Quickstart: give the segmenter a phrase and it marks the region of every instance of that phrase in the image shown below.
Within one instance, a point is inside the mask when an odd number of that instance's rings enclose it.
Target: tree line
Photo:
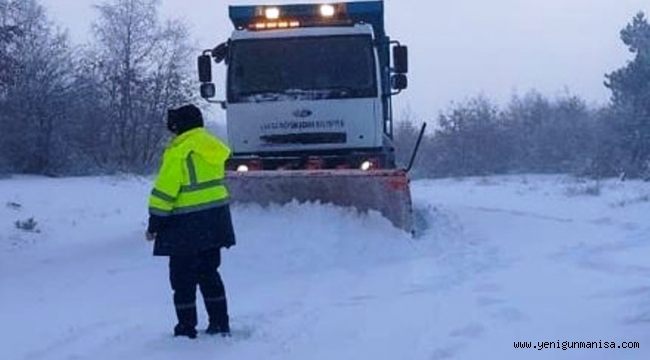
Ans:
[[[0,130],[0,172],[56,175],[89,174],[119,172],[144,172],[156,165],[159,150],[164,145],[166,134],[163,126],[167,108],[194,100],[195,87],[192,82],[195,77],[188,65],[193,55],[188,27],[178,20],[163,21],[158,14],[159,0],[108,0],[96,5],[97,19],[92,25],[92,38],[86,45],[73,46],[67,34],[51,22],[38,0],[0,0]]]
[[[650,24],[643,13],[639,13],[621,32],[621,39],[635,57],[623,67],[605,76],[605,85],[612,93],[610,104],[599,108],[591,108],[578,96],[569,94],[549,99],[534,90],[522,96],[514,96],[506,106],[499,106],[486,97],[480,96],[454,105],[439,115],[435,132],[428,134],[424,140],[415,171],[418,177],[476,176],[496,174],[531,173],[565,173],[595,177],[621,177],[650,179]],[[396,141],[400,163],[406,164],[414,139],[417,135],[417,119],[409,112],[404,115],[396,130]]]
[[[92,36],[86,45],[74,46],[69,36],[51,21],[38,0],[0,0],[0,173],[24,173],[54,175],[77,175],[151,171],[168,136],[163,126],[167,108],[197,100],[192,65],[195,53],[187,25],[177,20],[163,20],[159,15],[160,0],[104,0],[94,7],[98,16],[92,25]],[[650,26],[644,14],[640,12],[621,32],[621,39],[635,57],[623,67],[605,76],[605,84],[612,92],[610,104],[594,109],[578,96],[569,94],[552,99],[534,91],[514,98],[502,107],[482,96],[455,104],[438,116],[436,129],[425,138],[415,172],[421,177],[465,176],[516,173],[571,173],[598,177],[617,176],[650,178]],[[399,162],[406,163],[418,129],[413,114],[406,114],[397,125],[396,138]]]

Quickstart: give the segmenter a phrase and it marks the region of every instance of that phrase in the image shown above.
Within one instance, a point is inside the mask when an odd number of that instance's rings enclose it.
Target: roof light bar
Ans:
[[[276,29],[297,28],[302,24],[298,21],[270,21],[268,22],[257,22],[249,25],[249,29],[254,30],[272,30]]]
[[[383,1],[335,2],[338,0],[321,0],[320,4],[265,5],[251,6],[230,6],[230,17],[236,29],[263,30],[269,30],[267,24],[275,22],[276,26],[271,24],[270,29],[284,28],[285,22],[289,22],[289,28],[302,27],[337,26],[350,26],[360,23],[370,24],[376,30],[376,35],[379,39],[384,36]]]

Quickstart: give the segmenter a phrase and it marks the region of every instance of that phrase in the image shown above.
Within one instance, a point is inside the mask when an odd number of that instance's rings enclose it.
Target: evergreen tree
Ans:
[[[449,112],[441,114],[439,118],[439,129],[435,135],[439,141],[436,147],[442,151],[437,155],[439,160],[436,165],[436,172],[447,173],[454,176],[483,175],[492,174],[504,171],[508,163],[510,151],[508,149],[510,143],[503,141],[504,128],[498,108],[489,100],[482,96],[471,100],[466,103],[455,106]]]
[[[612,92],[612,110],[614,114],[613,118],[612,129],[616,134],[617,139],[616,146],[622,149],[621,170],[630,176],[648,175],[650,158],[650,24],[643,13],[639,13],[634,18],[621,32],[621,38],[624,43],[634,55],[634,59],[624,67],[608,75],[606,85]]]

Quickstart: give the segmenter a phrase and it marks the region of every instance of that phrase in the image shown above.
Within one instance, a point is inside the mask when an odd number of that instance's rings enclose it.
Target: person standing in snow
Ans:
[[[205,129],[201,111],[195,105],[189,105],[168,111],[167,127],[175,136],[165,150],[161,167],[149,200],[149,223],[146,235],[148,241],[154,241],[154,256],[169,256],[169,274],[178,322],[174,329],[174,336],[197,338],[196,287],[200,288],[209,318],[208,334],[230,336],[230,330],[225,289],[218,271],[221,261],[221,249],[236,245],[229,205],[229,192],[225,185],[225,163],[231,153],[230,149]]]

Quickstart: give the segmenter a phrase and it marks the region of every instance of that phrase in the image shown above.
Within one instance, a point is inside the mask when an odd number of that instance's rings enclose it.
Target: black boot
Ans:
[[[176,311],[178,319],[178,323],[174,329],[174,337],[187,337],[194,340],[197,336],[196,326],[197,324],[197,318],[196,307],[177,307]]]
[[[231,335],[229,324],[222,325],[218,325],[211,322],[206,330],[206,334],[211,335],[220,335],[223,337],[230,337]]]
[[[179,324],[175,326],[174,331],[174,337],[186,337],[190,339],[196,339],[197,337],[197,332],[195,328],[186,327],[186,326]]]

